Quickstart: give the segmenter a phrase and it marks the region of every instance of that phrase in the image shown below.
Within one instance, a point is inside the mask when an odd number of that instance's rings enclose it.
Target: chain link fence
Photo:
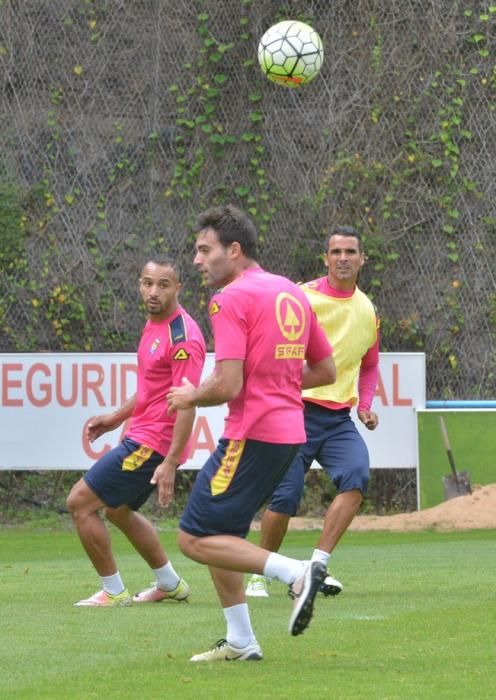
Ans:
[[[140,266],[157,251],[177,257],[183,270],[183,302],[210,336],[205,308],[208,295],[191,264],[193,247],[190,225],[198,212],[213,204],[231,201],[252,214],[260,234],[260,259],[263,266],[299,281],[323,274],[321,251],[329,224],[353,224],[363,232],[368,258],[360,284],[373,298],[382,318],[383,350],[427,352],[427,398],[495,398],[496,314],[496,158],[496,5],[466,0],[417,0],[406,3],[389,0],[286,0],[0,0],[0,351],[133,351],[144,320],[136,291]],[[258,40],[271,24],[290,17],[311,23],[324,39],[325,59],[320,76],[307,86],[293,91],[265,80],[255,60]]]

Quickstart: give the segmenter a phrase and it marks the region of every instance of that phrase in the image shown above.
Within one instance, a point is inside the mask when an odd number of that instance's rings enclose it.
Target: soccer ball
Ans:
[[[290,87],[298,87],[309,82],[315,78],[321,68],[323,60],[323,45],[319,34],[310,26],[298,21],[283,21],[269,28],[261,38],[258,48],[258,58],[262,71],[272,81]]]

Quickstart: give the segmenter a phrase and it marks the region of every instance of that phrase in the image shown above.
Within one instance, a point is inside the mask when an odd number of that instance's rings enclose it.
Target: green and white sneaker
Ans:
[[[221,639],[214,644],[208,651],[192,656],[190,661],[195,662],[228,661],[257,661],[263,659],[263,654],[261,648],[255,639],[243,648],[237,648],[229,644],[226,639]]]
[[[261,575],[252,575],[249,580],[247,586],[245,590],[245,595],[249,597],[269,597],[269,587],[271,582],[271,578]]]
[[[159,588],[156,584],[150,588],[135,594],[132,599],[133,603],[145,603],[160,602],[164,600],[170,600],[183,601],[187,599],[190,593],[190,588],[183,578],[181,579],[175,589],[168,591]]]

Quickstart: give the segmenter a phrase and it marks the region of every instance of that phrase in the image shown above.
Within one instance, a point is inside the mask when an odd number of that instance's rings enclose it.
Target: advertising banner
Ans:
[[[91,444],[85,438],[86,424],[93,416],[110,412],[132,396],[136,388],[136,355],[132,353],[97,354],[93,353],[0,354],[0,469],[29,469],[76,470],[89,468],[100,456],[119,443],[125,430],[125,426],[104,435]],[[375,432],[368,431],[356,421],[370,449],[372,468],[416,468],[417,454],[415,409],[425,408],[425,356],[421,353],[382,353],[380,359],[380,377],[373,408],[379,414],[379,425]],[[192,438],[192,451],[183,468],[196,469],[201,467],[222,435],[226,406],[197,408]],[[208,354],[203,377],[212,372],[214,364],[213,354]]]

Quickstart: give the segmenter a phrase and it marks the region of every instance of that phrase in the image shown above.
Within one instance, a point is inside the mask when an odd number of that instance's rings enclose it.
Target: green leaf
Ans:
[[[242,197],[246,196],[249,192],[249,187],[245,185],[242,185],[236,188],[235,187],[235,192],[238,196]]]
[[[264,117],[263,113],[259,111],[253,111],[249,113],[249,118],[251,122],[256,123],[262,121]]]
[[[216,74],[214,77],[214,81],[219,84],[222,85],[227,79],[227,75],[223,74]]]

